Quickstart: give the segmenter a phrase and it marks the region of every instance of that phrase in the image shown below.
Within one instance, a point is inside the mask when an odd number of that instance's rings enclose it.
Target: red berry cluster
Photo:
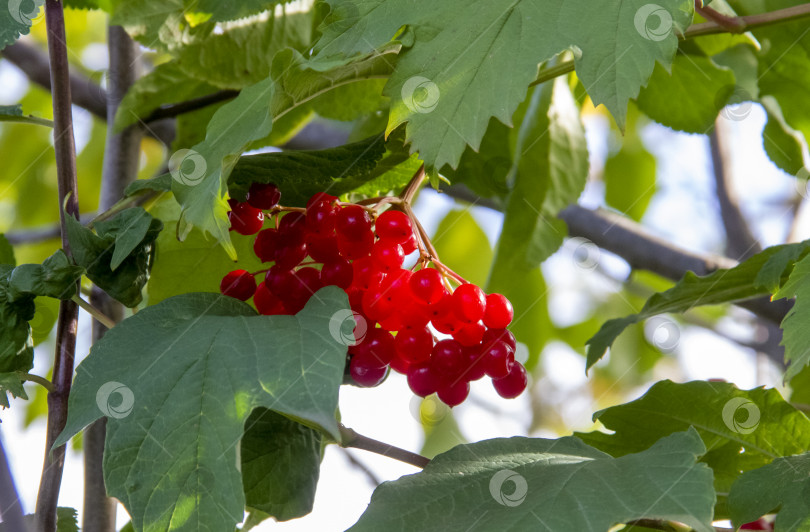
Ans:
[[[489,375],[498,394],[506,398],[516,397],[527,387],[526,369],[514,359],[516,344],[513,334],[506,329],[514,317],[511,303],[501,294],[486,294],[480,287],[466,282],[433,259],[434,267],[429,267],[426,260],[421,261],[421,269],[414,271],[402,268],[405,256],[421,248],[409,216],[400,210],[390,209],[378,215],[373,207],[342,203],[334,196],[319,192],[311,197],[304,209],[279,207],[280,193],[275,185],[253,184],[244,204],[231,200],[230,229],[246,235],[257,234],[253,251],[264,262],[274,262],[257,286],[254,274],[241,270],[232,271],[223,278],[220,287],[222,293],[244,301],[251,297],[261,314],[293,314],[301,310],[312,295],[323,286],[334,285],[346,291],[357,322],[364,321],[365,327],[355,327],[356,343],[349,347],[349,373],[356,384],[367,387],[376,386],[385,379],[389,367],[405,375],[413,392],[424,397],[436,392],[442,401],[452,407],[466,400],[472,381]],[[276,216],[275,227],[264,229],[264,209]],[[451,281],[458,285],[453,291]]]

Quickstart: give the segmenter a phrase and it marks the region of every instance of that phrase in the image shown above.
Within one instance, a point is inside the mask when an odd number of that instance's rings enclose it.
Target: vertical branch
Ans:
[[[9,530],[25,530],[25,526],[23,518],[23,513],[19,497],[15,487],[13,478],[10,469],[1,438],[0,439],[0,518]]]
[[[136,80],[139,74],[139,56],[135,44],[120,26],[108,26],[108,40],[109,60],[107,100],[107,132],[99,206],[99,210],[103,212],[115,205],[122,197],[126,187],[137,175],[142,131],[135,125],[116,134],[113,129],[114,120],[120,103],[128,89]],[[116,507],[114,499],[107,497],[102,468],[106,426],[106,418],[102,418],[89,426],[84,435],[84,469],[85,481],[82,531],[87,532],[114,532]],[[94,286],[91,295],[91,304],[118,323],[123,319],[124,310],[123,305],[110,298],[105,292]],[[94,319],[92,335],[93,343],[103,337],[108,328]]]
[[[48,413],[45,454],[36,507],[37,531],[51,532],[56,530],[56,510],[64,463],[65,445],[52,450],[55,439],[64,428],[67,415],[67,402],[72,380],[78,316],[78,307],[73,301],[61,301],[57,323],[56,350],[53,371],[54,390],[48,394]],[[66,253],[71,256],[66,230],[65,215],[78,215],[75,141],[73,130],[69,76],[63,7],[59,0],[46,0],[45,4],[54,122],[54,146],[57,172],[62,244]]]

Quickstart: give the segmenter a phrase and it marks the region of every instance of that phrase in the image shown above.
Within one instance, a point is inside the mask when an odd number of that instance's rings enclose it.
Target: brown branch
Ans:
[[[733,17],[735,21],[732,29],[728,20],[721,24],[715,21],[695,24],[689,27],[685,33],[684,38],[690,38],[705,35],[724,33],[739,33],[783,22],[790,22],[810,17],[810,2],[769,12],[739,17]]]
[[[716,186],[716,195],[719,203],[721,216],[725,230],[727,243],[726,248],[726,254],[736,260],[744,260],[762,251],[761,245],[753,235],[749,226],[741,211],[738,198],[733,188],[733,176],[732,167],[733,161],[731,141],[729,137],[730,132],[724,118],[718,116],[714,129],[709,136],[710,140],[714,179]]]
[[[347,427],[339,425],[341,439],[340,446],[346,448],[355,448],[364,450],[378,454],[410,464],[420,468],[426,467],[430,460],[423,456],[379,441],[362,435]]]
[[[61,228],[59,224],[51,224],[35,228],[10,232],[4,235],[12,245],[27,244],[33,244],[60,237],[61,233]],[[98,214],[94,212],[79,215],[81,223],[85,225]]]
[[[73,373],[78,315],[78,307],[74,301],[61,301],[57,323],[56,346],[52,381],[55,389],[47,395],[48,412],[45,454],[36,507],[36,527],[39,532],[52,532],[56,530],[57,516],[57,503],[62,477],[65,453],[65,445],[52,449],[54,442],[65,426],[67,415],[67,404]],[[69,257],[71,253],[66,230],[66,215],[78,215],[78,207],[75,145],[72,118],[72,105],[63,8],[60,0],[46,0],[45,6],[51,88],[53,100],[54,130],[54,146],[58,185],[58,201],[62,234],[62,246]]]
[[[377,487],[382,482],[368,466],[357,458],[347,449],[343,447],[340,447],[349,463],[364,475],[369,482],[373,487]]]
[[[727,31],[734,33],[741,31],[744,25],[739,17],[726,15],[719,12],[713,8],[708,6],[704,6],[702,0],[695,0],[695,11],[708,21],[712,21],[722,27]]]
[[[156,109],[148,115],[140,120],[147,124],[155,121],[167,118],[171,118],[209,106],[214,104],[232,99],[239,95],[239,90],[223,90],[218,92],[174,104],[167,104]]]

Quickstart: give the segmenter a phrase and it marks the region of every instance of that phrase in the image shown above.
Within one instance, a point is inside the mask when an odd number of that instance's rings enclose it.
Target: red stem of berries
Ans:
[[[516,340],[506,327],[513,321],[513,307],[502,294],[487,294],[442,263],[425,230],[410,207],[426,173],[422,166],[400,194],[349,203],[323,192],[311,196],[305,208],[279,206],[281,194],[274,184],[253,183],[244,204],[231,199],[230,229],[244,235],[255,235],[254,252],[263,261],[274,265],[253,274],[239,269],[226,274],[219,288],[223,294],[246,301],[252,297],[257,310],[264,315],[293,314],[301,310],[312,295],[323,286],[334,285],[346,291],[354,314],[344,339],[348,346],[348,382],[368,388],[382,383],[391,368],[406,375],[413,393],[423,397],[435,393],[447,404],[454,407],[466,399],[473,381],[489,375],[497,392],[506,399],[518,396],[527,387],[526,369],[514,359]],[[405,256],[418,251],[417,263],[412,270],[402,268]],[[274,221],[274,227],[264,228],[266,216]],[[266,274],[258,284],[254,274]]]

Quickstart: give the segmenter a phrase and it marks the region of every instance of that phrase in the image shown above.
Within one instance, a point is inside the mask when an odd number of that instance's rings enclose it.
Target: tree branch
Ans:
[[[341,436],[340,446],[346,448],[351,447],[368,451],[401,461],[415,466],[423,469],[431,461],[427,458],[420,455],[373,439],[359,434],[353,430],[340,424],[339,428]]]
[[[159,120],[167,118],[172,118],[182,114],[190,112],[224,101],[232,99],[239,95],[240,91],[236,90],[224,90],[175,104],[170,104],[161,106],[145,117],[140,120],[146,124]]]
[[[0,517],[8,530],[19,531],[25,531],[25,526],[22,508],[19,496],[17,492],[3,445],[2,437],[0,437]]]
[[[373,487],[377,487],[382,482],[369,467],[358,459],[347,449],[343,447],[340,447],[344,455],[352,466],[359,470],[366,478]]]
[[[749,226],[741,211],[738,198],[733,188],[733,175],[732,168],[733,160],[728,126],[722,117],[718,117],[713,131],[709,134],[714,177],[716,188],[716,195],[719,203],[721,216],[725,230],[727,243],[726,248],[726,254],[736,260],[744,260],[763,250],[761,245],[753,235]]]
[[[61,228],[59,224],[52,224],[31,229],[9,232],[4,235],[12,245],[29,244],[33,244],[60,237],[61,233]],[[86,224],[98,215],[94,212],[81,214],[79,218],[82,224]]]
[[[65,445],[52,449],[54,442],[65,426],[67,415],[67,402],[72,381],[78,316],[78,307],[74,301],[61,301],[57,323],[56,346],[52,381],[55,389],[47,395],[48,412],[45,454],[36,507],[36,527],[39,532],[52,532],[56,530],[57,518],[57,503],[62,477],[65,453]],[[59,0],[46,0],[45,6],[51,88],[53,100],[54,130],[54,145],[58,184],[58,201],[62,234],[62,246],[69,258],[71,253],[66,230],[66,215],[78,215],[77,179],[76,174],[76,153],[72,119],[71,98],[63,7]]]

